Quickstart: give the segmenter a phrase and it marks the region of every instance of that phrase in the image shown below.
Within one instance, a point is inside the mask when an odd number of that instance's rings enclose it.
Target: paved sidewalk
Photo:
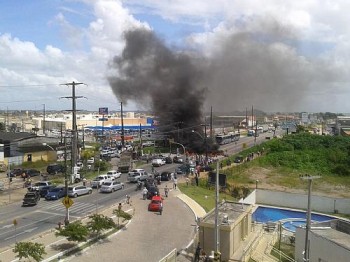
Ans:
[[[99,262],[104,261],[158,261],[175,248],[182,254],[178,257],[178,261],[191,261],[192,257],[191,250],[187,249],[193,240],[197,227],[196,218],[204,216],[206,213],[203,208],[190,198],[183,194],[178,190],[170,190],[169,197],[164,199],[164,211],[162,216],[157,213],[148,212],[147,207],[149,201],[142,200],[141,195],[132,196],[130,205],[124,203],[123,207],[123,211],[134,212],[134,216],[127,226],[122,230],[103,240],[85,249],[84,251],[65,259],[67,261],[72,261],[76,262],[83,261]],[[50,261],[62,256],[63,251],[73,247],[74,243],[70,243],[64,238],[55,236],[55,229],[52,230],[27,240],[44,244],[46,253],[44,262]],[[11,249],[0,251],[0,262],[7,262],[18,261]],[[112,211],[118,207],[114,206],[103,211],[103,215],[112,216]],[[164,187],[166,183],[162,183],[160,187],[161,195]],[[156,248],[160,246],[163,248]]]

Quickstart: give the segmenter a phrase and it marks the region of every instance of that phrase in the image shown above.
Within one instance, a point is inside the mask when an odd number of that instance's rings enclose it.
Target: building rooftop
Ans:
[[[341,246],[347,249],[348,250],[350,250],[350,235],[339,231],[329,227],[321,227],[323,228],[312,227],[311,230],[313,233],[319,236],[327,239],[335,243],[336,244]]]
[[[227,201],[220,203],[218,207],[219,209],[219,223],[224,223],[231,224],[235,222],[239,216],[240,216],[244,213],[248,213],[249,211],[251,214],[252,207],[251,205],[238,203],[234,202]],[[215,224],[215,209],[214,209],[208,213],[202,220],[202,222],[213,224]]]

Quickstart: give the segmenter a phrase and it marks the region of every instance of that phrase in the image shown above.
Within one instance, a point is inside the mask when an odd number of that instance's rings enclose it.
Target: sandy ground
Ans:
[[[295,185],[294,187],[289,186],[283,186],[274,182],[279,180],[278,175],[275,170],[268,169],[259,167],[254,167],[249,169],[244,172],[246,174],[254,181],[258,180],[258,188],[279,191],[295,193],[303,193],[307,192],[307,182],[302,180],[298,178],[298,175],[291,175],[291,179]],[[323,182],[322,178],[314,180],[312,188],[313,195],[325,196],[329,196],[341,198],[350,198],[350,184],[345,183],[339,184],[331,184]],[[255,184],[252,186],[255,187]]]

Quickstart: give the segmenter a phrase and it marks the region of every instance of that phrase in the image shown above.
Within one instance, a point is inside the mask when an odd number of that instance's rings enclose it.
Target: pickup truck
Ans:
[[[92,180],[91,185],[92,188],[100,188],[104,182],[111,181],[111,179],[106,175],[100,175],[98,176]]]
[[[40,191],[41,189],[42,188],[47,186],[51,186],[53,184],[49,181],[40,181],[42,182],[37,182],[33,185],[28,188],[28,191]]]
[[[34,192],[29,192],[25,194],[23,201],[22,206],[30,206],[35,205],[39,202],[40,198],[40,195],[38,191],[32,191]]]
[[[134,170],[130,172],[129,173],[127,178],[128,182],[132,183],[133,182],[135,183],[139,181],[145,181],[148,177],[149,179],[149,174],[147,172],[139,170]]]

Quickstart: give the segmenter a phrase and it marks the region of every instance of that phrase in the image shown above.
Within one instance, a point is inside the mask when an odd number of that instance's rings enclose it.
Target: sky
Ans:
[[[120,96],[110,83],[112,77],[121,77],[119,69],[113,66],[115,59],[121,57],[126,44],[125,33],[131,30],[140,29],[149,31],[176,57],[180,54],[185,54],[191,58],[190,63],[201,70],[202,79],[197,80],[195,89],[203,95],[203,109],[223,112],[242,111],[252,107],[268,112],[326,112],[345,113],[350,112],[350,89],[348,84],[350,77],[350,29],[347,25],[350,2],[346,0],[293,0],[288,1],[270,0],[217,0],[213,1],[207,0],[63,0],[0,0],[0,110],[42,110],[44,106],[46,110],[71,110],[72,99],[66,98],[72,95],[71,82],[82,83],[76,86],[77,109],[95,111],[102,107],[108,107],[110,111],[119,110],[122,99],[125,110],[149,110],[148,99]],[[144,91],[139,96],[148,96]]]

